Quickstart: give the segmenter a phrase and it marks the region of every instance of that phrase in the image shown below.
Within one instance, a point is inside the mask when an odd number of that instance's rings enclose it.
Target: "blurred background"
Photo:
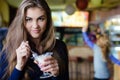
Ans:
[[[116,56],[118,56],[118,53],[120,45],[120,0],[46,0],[50,7],[52,12],[53,25],[55,28],[56,32],[56,38],[57,38],[64,41],[67,45],[69,53],[69,65],[70,79],[73,80],[92,80],[94,71],[93,70],[93,53],[91,49],[84,43],[81,33],[81,27],[89,26],[89,32],[91,33],[90,37],[92,41],[95,41],[97,36],[100,34],[98,33],[106,33],[109,35],[111,42],[112,46],[111,49]],[[5,27],[9,28],[10,23],[11,23],[15,16],[17,9],[19,5],[22,0],[0,0],[0,27]]]

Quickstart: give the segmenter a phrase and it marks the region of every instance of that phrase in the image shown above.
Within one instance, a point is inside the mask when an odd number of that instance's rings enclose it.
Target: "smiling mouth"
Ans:
[[[35,33],[39,33],[41,31],[37,30],[33,30],[32,32]]]

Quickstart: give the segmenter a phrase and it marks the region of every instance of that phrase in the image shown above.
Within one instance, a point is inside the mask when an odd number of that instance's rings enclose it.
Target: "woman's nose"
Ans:
[[[33,21],[33,27],[36,28],[38,27],[38,22],[37,21]]]

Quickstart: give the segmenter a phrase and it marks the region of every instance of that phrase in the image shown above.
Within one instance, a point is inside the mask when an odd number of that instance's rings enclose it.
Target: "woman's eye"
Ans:
[[[33,20],[29,18],[25,20],[27,21],[25,22],[29,22]]]
[[[38,18],[38,20],[42,21],[46,19],[44,18],[40,17],[42,18]]]

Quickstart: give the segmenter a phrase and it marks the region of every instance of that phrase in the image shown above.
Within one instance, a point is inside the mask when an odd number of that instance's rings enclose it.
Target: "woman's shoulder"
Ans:
[[[57,39],[56,40],[56,46],[66,46],[65,42],[61,40]]]
[[[68,61],[65,59],[68,59],[68,51],[67,46],[64,41],[56,39],[56,41],[55,48],[58,53],[61,57],[62,59]],[[64,57],[63,58],[63,56],[64,56]]]
[[[6,51],[7,50],[4,50],[0,52],[0,62],[3,61],[5,61],[7,56]]]
[[[101,48],[96,44],[94,44],[94,48]]]
[[[66,53],[67,49],[67,46],[64,41],[57,39],[56,38],[55,48],[59,51],[65,51]]]

